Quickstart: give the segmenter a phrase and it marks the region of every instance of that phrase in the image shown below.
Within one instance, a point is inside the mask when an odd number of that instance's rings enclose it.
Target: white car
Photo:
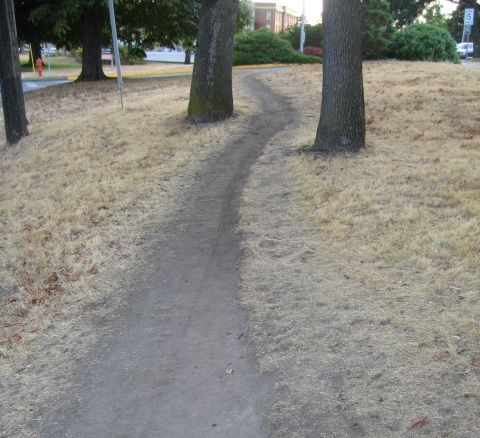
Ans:
[[[466,58],[466,56],[472,56],[474,50],[473,46],[473,42],[469,43],[461,43],[457,44],[457,51],[459,54],[461,58]]]

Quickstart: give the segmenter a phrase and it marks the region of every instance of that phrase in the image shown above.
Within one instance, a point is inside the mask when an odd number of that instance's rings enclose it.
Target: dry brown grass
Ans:
[[[269,86],[288,97],[293,109],[291,125],[273,140],[257,163],[243,199],[242,222],[248,254],[242,268],[244,301],[250,308],[250,334],[263,370],[275,370],[283,398],[271,412],[272,435],[288,437],[397,437],[405,435],[472,438],[480,435],[480,419],[479,232],[479,92],[475,89],[480,70],[441,63],[365,63],[368,127],[367,148],[355,157],[317,158],[304,151],[313,142],[320,110],[321,72],[317,65],[261,75]],[[32,135],[15,147],[0,150],[0,219],[3,233],[0,237],[0,435],[34,437],[39,406],[66,388],[76,359],[86,353],[98,334],[89,331],[91,318],[104,319],[107,308],[115,309],[122,293],[116,280],[135,268],[142,246],[137,245],[151,223],[168,219],[176,212],[198,166],[233,137],[240,135],[256,106],[237,82],[237,117],[219,126],[192,126],[185,123],[189,79],[126,81],[122,112],[115,83],[66,85],[25,95]],[[415,419],[425,419],[407,431]]]
[[[321,94],[321,70],[307,67],[270,75],[266,83],[288,96],[297,115],[288,133],[278,137],[267,150],[246,193],[243,220],[250,256],[244,267],[245,302],[251,310],[251,332],[258,345],[258,356],[265,368],[275,370],[285,376],[279,386],[286,387],[289,395],[270,415],[278,436],[403,436],[414,419],[426,420],[415,425],[415,435],[442,437],[472,437],[480,435],[480,272],[480,127],[480,92],[473,86],[480,78],[478,68],[441,64],[385,62],[364,64],[368,127],[367,148],[358,155],[325,158],[300,151],[291,157],[292,148],[301,151],[313,144],[319,113]]]
[[[195,171],[209,157],[245,130],[248,117],[255,112],[255,103],[239,83],[236,88],[236,116],[225,123],[208,126],[192,125],[186,119],[190,78],[125,80],[123,112],[114,80],[93,84],[70,84],[42,89],[25,94],[25,99],[31,134],[14,147],[2,147],[0,165],[0,261],[0,436],[35,436],[35,419],[46,402],[69,385],[69,375],[76,360],[86,352],[99,334],[92,332],[89,321],[107,318],[106,311],[114,311],[123,296],[116,279],[128,277],[142,251],[141,240],[150,224],[165,221],[182,205],[182,191],[191,185]],[[2,126],[0,143],[6,143]]]

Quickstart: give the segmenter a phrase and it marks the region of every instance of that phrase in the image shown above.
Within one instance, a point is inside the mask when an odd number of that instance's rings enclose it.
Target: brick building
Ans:
[[[253,2],[255,20],[254,29],[256,30],[263,27],[266,27],[276,33],[286,29],[298,23],[301,14],[291,9],[276,3],[261,3]]]

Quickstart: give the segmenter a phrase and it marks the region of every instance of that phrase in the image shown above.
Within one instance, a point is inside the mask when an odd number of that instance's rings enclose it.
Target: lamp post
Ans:
[[[305,26],[305,0],[303,0],[303,8],[301,20],[300,42],[300,53],[303,53],[304,44],[305,36],[304,28]]]

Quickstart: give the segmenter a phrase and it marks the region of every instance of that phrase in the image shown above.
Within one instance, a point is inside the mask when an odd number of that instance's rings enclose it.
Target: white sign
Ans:
[[[464,25],[473,25],[474,23],[474,9],[472,8],[466,8],[464,14]]]

